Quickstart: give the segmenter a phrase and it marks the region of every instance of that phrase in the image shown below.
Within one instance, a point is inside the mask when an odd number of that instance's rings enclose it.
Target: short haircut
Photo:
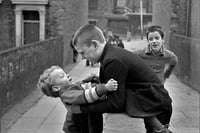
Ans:
[[[44,71],[40,76],[37,84],[37,87],[42,90],[42,91],[46,96],[55,97],[59,97],[59,92],[57,92],[53,91],[52,85],[53,87],[53,80],[51,76],[50,78],[50,74],[55,70],[58,69],[62,69],[61,67],[57,66],[51,66],[51,67],[45,70]]]
[[[102,43],[106,42],[105,41],[104,35],[101,29],[98,27],[94,25],[88,24],[81,26],[75,33],[73,38],[72,41],[73,45],[76,46],[77,42],[77,41],[80,37],[85,45],[86,44],[88,46],[90,45],[92,40],[97,40],[101,42]]]
[[[157,31],[160,35],[163,40],[164,36],[164,33],[161,26],[157,25],[154,25],[149,27],[148,28],[146,33],[146,37],[148,41],[148,36],[150,32],[154,32]]]

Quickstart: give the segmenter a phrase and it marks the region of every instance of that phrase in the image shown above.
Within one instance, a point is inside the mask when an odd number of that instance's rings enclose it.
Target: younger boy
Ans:
[[[163,32],[161,27],[156,25],[154,26],[150,26],[147,31],[146,36],[148,43],[149,43],[147,47],[143,49],[140,49],[133,52],[137,54],[147,62],[156,74],[163,84],[168,77],[169,79],[169,77],[176,65],[178,61],[178,59],[176,55],[172,52],[164,47],[164,32]]]
[[[105,84],[99,84],[95,83],[99,79],[95,79],[96,77],[89,78],[87,79],[83,82],[75,84],[72,84],[71,77],[63,71],[63,69],[58,66],[52,66],[44,71],[42,75],[40,77],[38,82],[38,86],[42,91],[45,95],[52,97],[60,97],[66,108],[68,104],[80,104],[91,103],[99,99],[105,94],[110,91],[115,91],[117,88],[117,81],[111,79]],[[87,118],[87,114],[74,114],[68,110],[63,130],[67,133],[89,133],[93,131],[88,131]],[[95,127],[92,129],[96,129]],[[98,129],[96,130],[100,130],[102,129]]]

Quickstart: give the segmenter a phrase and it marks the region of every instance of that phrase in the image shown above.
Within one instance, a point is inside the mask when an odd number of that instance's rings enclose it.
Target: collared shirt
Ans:
[[[150,49],[149,44],[146,48],[133,51],[133,53],[137,54],[138,55],[143,59],[144,59],[147,64],[151,67],[158,77],[162,82],[163,84],[166,77],[164,77],[166,71],[168,71],[170,74],[172,70],[168,68],[172,67],[171,68],[175,66],[177,64],[178,60],[177,56],[172,52],[173,51],[168,50],[162,46],[161,51],[159,53],[155,53]],[[168,78],[169,74],[167,77]]]

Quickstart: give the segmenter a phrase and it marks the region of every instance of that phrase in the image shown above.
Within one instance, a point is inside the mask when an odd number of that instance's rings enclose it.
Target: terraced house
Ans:
[[[73,33],[79,26],[88,22],[87,15],[88,17],[88,5],[87,0],[16,0],[0,0],[0,61],[0,117],[11,108],[25,97],[32,93],[36,88],[36,84],[39,74],[46,68],[54,64],[64,67],[72,62],[72,48],[70,47],[70,43],[71,37]]]

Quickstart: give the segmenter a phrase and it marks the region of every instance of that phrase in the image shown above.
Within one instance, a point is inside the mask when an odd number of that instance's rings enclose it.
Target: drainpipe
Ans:
[[[143,40],[143,2],[144,1],[140,0],[140,20],[141,34],[141,40]]]
[[[186,25],[185,29],[186,29],[185,35],[188,36],[189,36],[189,20],[190,16],[189,18],[190,12],[190,0],[187,0],[187,4],[186,7],[187,5],[186,10]]]

